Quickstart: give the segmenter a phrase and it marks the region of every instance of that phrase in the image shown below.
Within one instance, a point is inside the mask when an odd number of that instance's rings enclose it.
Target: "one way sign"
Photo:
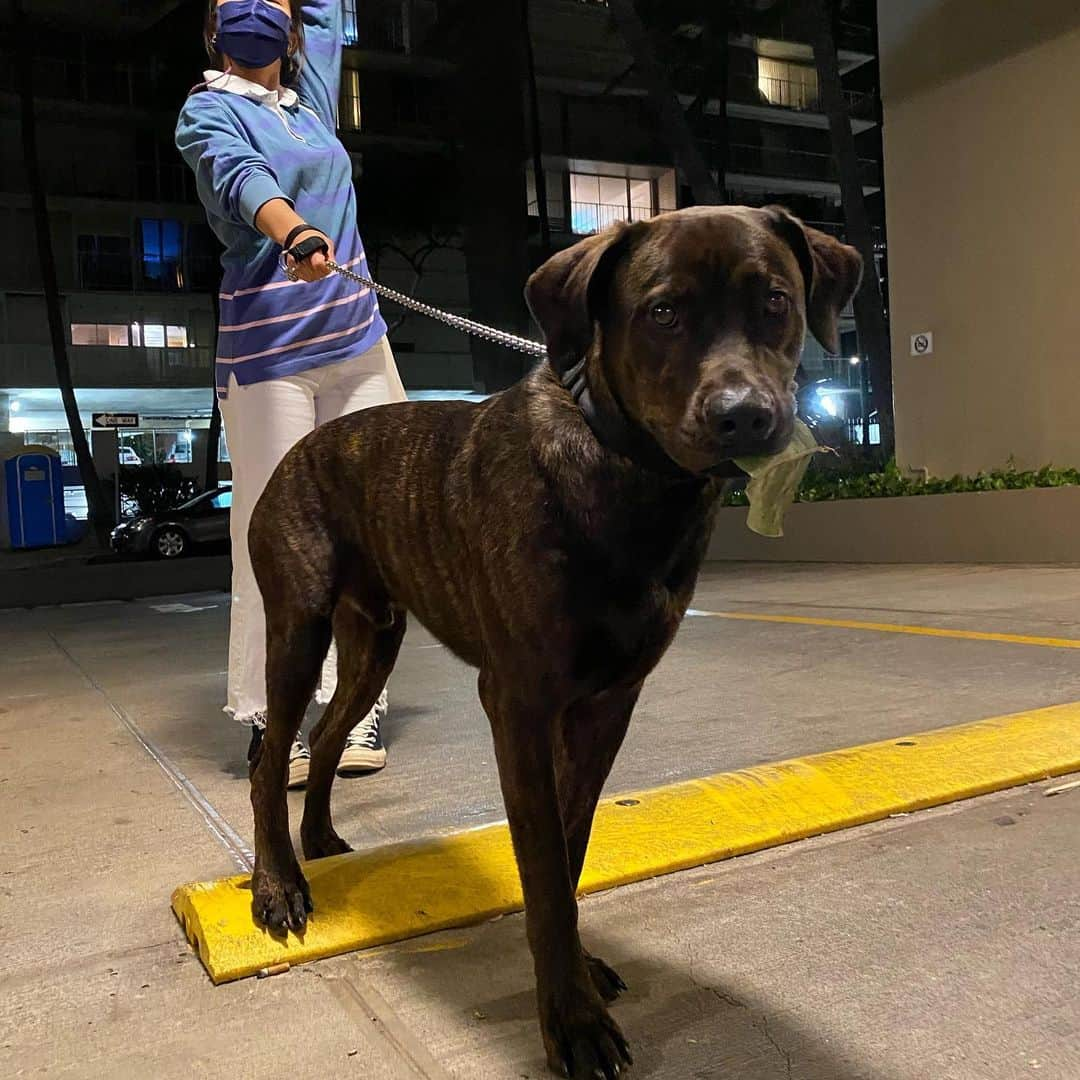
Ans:
[[[139,424],[139,414],[103,412],[105,413],[92,413],[92,427],[97,428],[136,428]]]

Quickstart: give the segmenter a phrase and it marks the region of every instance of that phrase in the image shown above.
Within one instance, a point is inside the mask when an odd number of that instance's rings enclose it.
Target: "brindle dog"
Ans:
[[[295,447],[277,469],[254,513],[248,540],[266,611],[268,725],[251,773],[255,827],[254,914],[273,931],[303,930],[312,901],[290,841],[285,790],[288,755],[333,635],[339,647],[339,689],[311,736],[312,757],[301,834],[306,858],[349,851],[331,823],[330,791],[348,730],[371,708],[394,666],[409,611],[440,641],[479,671],[479,696],[490,721],[499,775],[526,903],[526,930],[534,961],[542,1035],[551,1068],[570,1077],[615,1076],[631,1055],[605,1004],[625,987],[615,972],[583,949],[578,933],[575,894],[597,801],[645,680],[667,649],[689,604],[709,537],[720,474],[732,458],[777,452],[794,427],[793,379],[807,327],[833,353],[838,347],[838,315],[858,285],[862,262],[854,249],[802,224],[781,208],[691,208],[607,230],[554,256],[529,278],[526,296],[546,339],[549,358],[518,384],[480,403],[398,403],[355,413],[320,427]]]

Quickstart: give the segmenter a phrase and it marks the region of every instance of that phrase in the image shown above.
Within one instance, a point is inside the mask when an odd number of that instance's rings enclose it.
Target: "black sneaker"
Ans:
[[[247,753],[247,760],[250,765],[254,764],[263,740],[265,729],[265,718],[260,715],[253,718],[251,725],[251,737]]]
[[[291,790],[304,787],[308,780],[310,765],[310,752],[298,736],[293,742],[290,752],[288,768],[287,788]]]
[[[290,752],[288,771],[287,788],[292,789],[304,787],[308,779],[310,763],[310,752],[298,737],[293,743]],[[249,766],[255,761],[263,741],[265,729],[264,724],[260,724],[256,721],[251,724],[252,732],[247,755]]]
[[[388,710],[387,695],[384,689],[376,703],[366,717],[350,732],[337,769],[339,775],[346,776],[372,772],[382,769],[386,765],[387,755],[381,736],[380,726]]]

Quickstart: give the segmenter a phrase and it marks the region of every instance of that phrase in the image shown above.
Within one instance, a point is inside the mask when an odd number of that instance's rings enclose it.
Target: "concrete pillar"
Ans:
[[[115,492],[114,485],[118,483],[118,453],[119,441],[116,429],[93,429],[90,435],[92,456],[96,470],[107,492]],[[117,501],[115,494],[113,498],[114,516],[118,518]]]

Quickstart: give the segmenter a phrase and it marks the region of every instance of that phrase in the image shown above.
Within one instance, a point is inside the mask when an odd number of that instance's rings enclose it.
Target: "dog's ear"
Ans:
[[[590,236],[548,259],[528,279],[525,291],[526,301],[544,336],[550,362],[557,374],[562,375],[585,354],[593,338],[596,299],[609,278],[611,269],[635,227],[624,223],[617,223],[603,231]]]
[[[836,354],[840,349],[838,320],[840,313],[851,299],[860,284],[864,262],[856,249],[823,232],[806,225],[780,206],[769,206],[764,209],[775,232],[789,244],[798,259],[803,276],[806,296],[807,323],[815,338],[831,353]]]

